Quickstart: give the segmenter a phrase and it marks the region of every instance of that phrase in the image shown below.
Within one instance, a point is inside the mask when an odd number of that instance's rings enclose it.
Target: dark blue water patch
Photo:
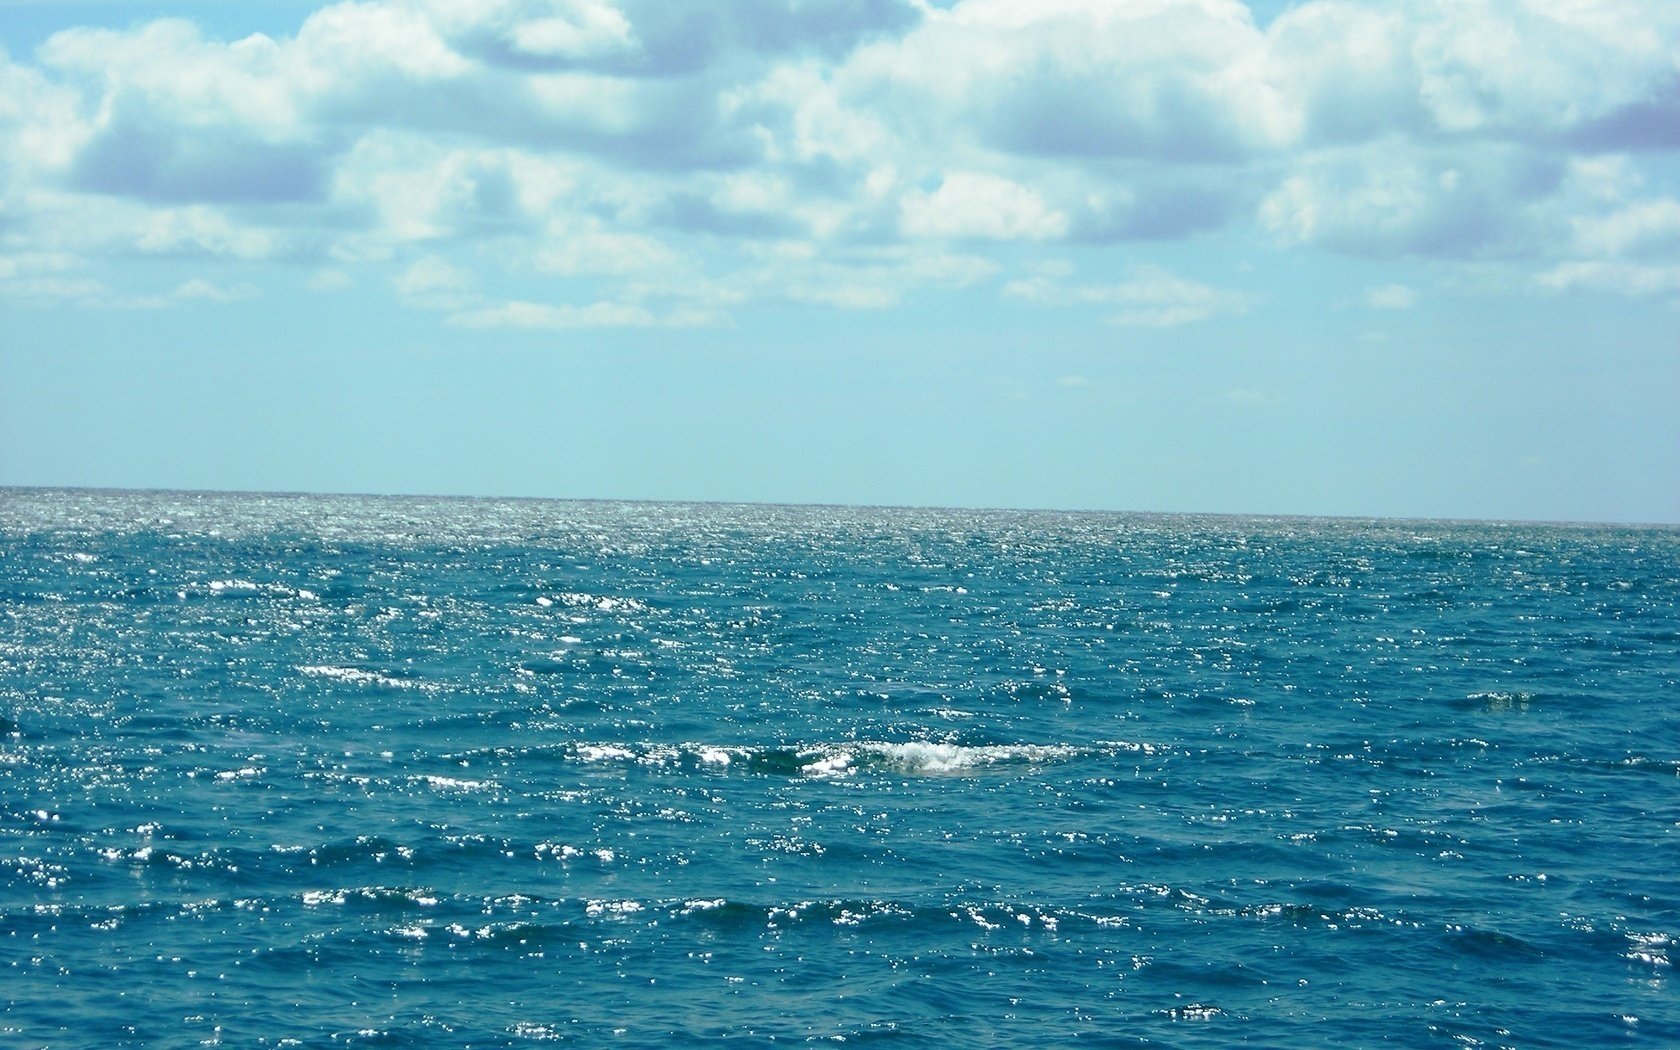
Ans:
[[[537,1041],[674,1047],[702,1038],[927,1045],[1674,1045],[1680,1038],[1672,981],[1680,918],[1671,869],[1680,790],[1680,537],[1673,530],[1401,522],[7,490],[0,510],[0,961],[8,975],[0,1032],[19,1045],[525,1045]]]

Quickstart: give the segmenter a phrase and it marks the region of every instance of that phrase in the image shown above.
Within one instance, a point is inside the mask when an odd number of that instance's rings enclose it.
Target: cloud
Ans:
[[[1536,285],[1554,292],[1592,292],[1634,297],[1670,296],[1680,291],[1680,198],[1648,195],[1650,175],[1658,174],[1623,156],[1572,160],[1557,205],[1555,219],[1564,258],[1539,268],[1533,277]]]
[[[472,284],[471,274],[434,254],[419,258],[394,278],[391,284],[403,299],[413,304],[444,308],[456,308],[470,301],[468,294]]]
[[[152,125],[143,116],[114,122],[96,133],[78,155],[70,184],[80,190],[161,202],[220,203],[311,200],[317,198],[326,180],[325,159],[314,145],[260,142],[239,136],[181,135],[178,130]]]
[[[1109,323],[1122,326],[1169,327],[1202,321],[1222,313],[1242,313],[1252,305],[1252,297],[1239,292],[1223,290],[1179,276],[1159,266],[1133,266],[1122,281],[1109,284],[1066,285],[1044,275],[1011,282],[1004,287],[1004,295],[1026,302],[1049,306],[1093,305],[1118,309],[1105,317]]]
[[[252,298],[259,294],[256,288],[248,284],[231,287],[223,287],[203,278],[193,278],[181,283],[170,295],[175,300],[188,301],[197,300],[221,303],[230,303]]]
[[[50,178],[68,168],[84,145],[87,134],[80,110],[78,93],[70,87],[52,82],[45,71],[15,64],[0,50],[0,194],[37,180]]]
[[[1036,192],[1004,178],[983,173],[957,172],[946,176],[934,192],[912,191],[903,199],[901,229],[911,237],[946,238],[1020,239],[1039,240],[1057,237],[1067,233],[1067,217],[1049,208]]]
[[[677,254],[658,239],[640,234],[585,228],[553,231],[534,252],[531,263],[542,273],[567,276],[582,275],[626,275],[644,273],[669,267],[677,262]]]
[[[1290,115],[1264,72],[1262,35],[1239,0],[1153,0],[1130,4],[1094,3],[1083,0],[1043,0],[1029,5],[1007,0],[969,0],[945,10],[935,9],[903,38],[861,48],[837,77],[856,95],[892,93],[906,103],[896,115],[925,135],[930,127],[961,129],[987,148],[1021,156],[1075,158],[1138,157],[1183,160],[1216,160],[1240,157],[1292,132]]]
[[[585,305],[539,303],[526,301],[509,301],[499,304],[451,314],[447,319],[449,324],[465,328],[563,331],[581,329],[631,327],[697,327],[719,323],[717,315],[703,310],[680,309],[659,315],[640,305],[599,300]]]
[[[1366,291],[1364,298],[1366,305],[1374,309],[1393,310],[1404,310],[1412,308],[1417,303],[1417,294],[1411,287],[1396,283],[1371,288]]]
[[[46,255],[0,256],[0,299],[40,306],[66,302],[80,308],[110,310],[162,309],[186,303],[231,303],[257,297],[261,291],[249,282],[225,287],[202,277],[189,278],[167,293],[146,292],[136,293],[114,289],[99,279],[73,272],[84,268],[84,262],[72,256]]]
[[[1637,201],[1607,214],[1580,216],[1574,220],[1577,244],[1584,253],[1597,255],[1670,254],[1680,247],[1680,201],[1672,197]]]
[[[1344,3],[1307,3],[1287,9],[1269,28],[1266,49],[1267,69],[1294,112],[1298,132],[1303,142],[1324,146],[1355,143],[1398,133],[1418,133],[1428,126],[1429,116],[1419,91],[1412,35],[1405,8],[1399,5],[1359,5]]]
[[[196,205],[187,207],[150,210],[138,219],[134,244],[142,253],[172,256],[214,256],[253,260],[271,257],[278,252],[278,239],[266,231],[242,225],[216,209]]]
[[[40,49],[41,62],[85,96],[79,113],[62,115],[81,142],[69,172],[69,186],[87,191],[160,202],[209,203],[314,199],[324,182],[331,138],[309,123],[299,77],[286,49],[260,34],[229,45],[204,39],[190,22],[163,19],[130,32],[72,29],[55,34]]]
[[[535,70],[617,62],[641,52],[641,43],[627,16],[612,5],[595,0],[542,4],[494,0],[488,0],[470,5],[436,4],[435,13],[460,51],[492,64]]]
[[[626,0],[617,4],[596,0],[487,0],[470,5],[441,2],[427,4],[457,50],[492,65],[523,71],[583,69],[623,76],[663,78],[691,75],[721,61],[731,61],[742,55],[841,56],[862,40],[908,27],[921,17],[919,5],[907,0],[743,0],[701,7],[653,0]]]
[[[342,274],[332,281],[386,286],[401,303],[506,327],[555,328],[724,316],[742,303],[778,300],[851,309],[892,307],[934,288],[978,288],[1035,246],[1213,239],[1373,258],[1475,259],[1510,264],[1542,289],[1661,289],[1680,249],[1674,162],[1680,131],[1680,5],[1650,0],[1377,3],[1373,0],[1300,0],[1262,27],[1240,0],[725,0],[700,7],[652,0],[361,0],[323,5],[288,34],[219,41],[184,19],[57,32],[27,61],[0,55],[0,243],[10,254],[68,253],[88,263],[75,279],[119,284],[119,260],[166,258],[242,265],[284,259]],[[1110,285],[1014,282],[1006,299],[1107,308],[1116,324],[1178,324],[1247,307],[1253,297],[1141,268]],[[544,306],[527,286],[536,277],[584,282],[597,302]],[[469,276],[470,286],[407,290],[427,257]],[[247,280],[204,271],[220,288]]]
[[[1680,264],[1662,265],[1600,260],[1564,262],[1540,275],[1538,281],[1542,286],[1555,291],[1580,290],[1599,291],[1634,297],[1680,293]]]
[[[104,283],[92,278],[54,275],[28,275],[18,277],[0,278],[0,288],[8,299],[21,302],[42,303],[63,300],[74,301],[84,305],[95,305],[109,298],[112,293]]]
[[[1396,141],[1322,153],[1302,162],[1261,202],[1259,220],[1286,244],[1304,244],[1355,255],[1384,256],[1418,255],[1463,257],[1520,248],[1533,218],[1528,207],[1550,195],[1562,181],[1562,167],[1548,156],[1530,154],[1505,145],[1451,149],[1416,149]]]
[[[1667,94],[1670,107],[1679,78],[1672,57],[1680,16],[1673,4],[1629,4],[1606,0],[1574,0],[1568,4],[1531,1],[1505,5],[1436,3],[1409,26],[1419,94],[1436,128],[1448,133],[1492,133],[1519,138],[1554,139],[1591,133],[1619,119],[1632,107],[1647,107]]]
[[[771,245],[754,272],[745,276],[741,285],[747,295],[854,310],[884,309],[902,303],[907,295],[924,288],[960,289],[973,286],[992,277],[999,270],[996,263],[980,255],[948,252],[933,248],[890,247],[854,250],[826,258],[805,245]]]
[[[355,286],[355,281],[350,275],[342,270],[333,268],[323,268],[310,275],[305,284],[311,291],[324,292],[345,291]]]

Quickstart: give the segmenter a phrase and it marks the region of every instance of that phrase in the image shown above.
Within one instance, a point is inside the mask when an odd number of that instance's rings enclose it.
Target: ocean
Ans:
[[[1680,532],[1677,528],[1121,514],[0,489],[0,1047],[685,1046],[693,1042],[971,1047],[1680,1046]]]

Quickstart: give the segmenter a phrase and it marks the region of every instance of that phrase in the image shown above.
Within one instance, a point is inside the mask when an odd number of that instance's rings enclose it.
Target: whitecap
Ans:
[[[374,684],[387,687],[408,689],[419,687],[422,683],[381,674],[363,669],[330,665],[307,665],[296,668],[300,673],[313,677],[320,677],[348,683],[361,684]]]
[[[592,917],[608,916],[618,918],[623,918],[643,910],[643,906],[640,902],[632,900],[611,901],[607,900],[589,900],[586,905],[586,914]]]
[[[481,780],[473,780],[434,775],[427,775],[420,778],[412,778],[422,780],[429,786],[438,790],[467,792],[487,790],[496,787],[495,781]]]

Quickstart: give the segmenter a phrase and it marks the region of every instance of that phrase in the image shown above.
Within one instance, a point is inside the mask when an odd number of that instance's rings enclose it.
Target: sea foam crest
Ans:
[[[939,775],[960,774],[986,768],[1010,765],[1029,765],[1063,760],[1077,756],[1085,750],[1071,745],[964,745],[934,742],[914,742],[894,743],[869,742],[838,747],[822,754],[801,768],[806,775],[817,777],[843,776],[862,768],[878,768],[918,775]]]
[[[935,741],[869,742],[774,746],[726,745],[691,742],[677,745],[646,743],[575,743],[565,748],[575,760],[590,764],[619,763],[672,768],[690,767],[714,772],[775,774],[821,778],[843,777],[870,770],[922,776],[954,775],[1059,762],[1089,754],[1133,750],[1154,750],[1147,745],[1108,743],[1095,747],[1060,744],[1019,744],[967,745]]]
[[[408,679],[399,678],[359,668],[330,665],[308,665],[297,667],[298,671],[306,676],[330,679],[346,683],[362,685],[376,685],[392,688],[408,689],[422,687],[423,683]]]

